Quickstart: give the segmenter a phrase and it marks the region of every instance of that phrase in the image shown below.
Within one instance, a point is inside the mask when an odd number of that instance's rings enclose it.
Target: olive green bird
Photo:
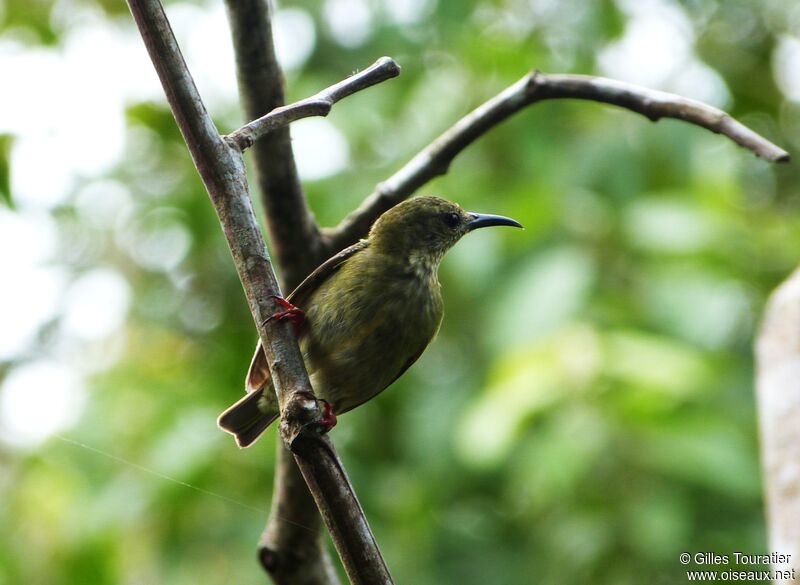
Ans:
[[[405,201],[384,213],[375,223],[366,238],[340,252],[321,265],[296,288],[283,303],[287,308],[272,317],[295,319],[302,354],[317,397],[325,401],[324,423],[330,428],[337,422],[335,416],[357,407],[387,388],[417,360],[437,333],[443,317],[443,303],[437,275],[440,263],[446,252],[465,234],[477,228],[502,225],[522,227],[518,222],[507,217],[466,212],[456,204],[437,197],[420,197]],[[263,348],[259,342],[246,379],[246,396],[219,415],[218,424],[222,429],[234,435],[239,447],[248,447],[280,415]]]

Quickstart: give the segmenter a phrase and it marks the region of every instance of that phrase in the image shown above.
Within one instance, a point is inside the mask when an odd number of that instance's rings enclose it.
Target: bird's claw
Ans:
[[[274,313],[264,321],[265,325],[271,321],[289,320],[292,324],[296,336],[299,336],[300,328],[305,320],[305,312],[300,309],[282,297],[275,295],[270,295],[276,302],[276,303],[285,308]]]
[[[327,400],[321,399],[317,400],[323,404],[323,411],[322,416],[318,423],[321,426],[324,433],[329,432],[337,423],[337,417],[331,404]]]

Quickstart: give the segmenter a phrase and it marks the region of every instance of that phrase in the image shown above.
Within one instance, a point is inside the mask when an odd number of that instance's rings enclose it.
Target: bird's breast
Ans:
[[[388,386],[407,365],[421,353],[436,333],[442,318],[443,310],[439,284],[434,272],[410,269],[360,271],[356,275],[343,271],[337,274],[311,298],[306,312],[307,327],[301,343],[316,392],[331,402],[338,413],[345,412],[367,400]]]

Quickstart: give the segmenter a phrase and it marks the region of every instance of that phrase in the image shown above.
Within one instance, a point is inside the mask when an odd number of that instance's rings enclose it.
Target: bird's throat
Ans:
[[[409,270],[416,278],[425,283],[436,283],[438,286],[438,270],[442,257],[439,255],[428,253],[413,253],[408,256],[407,262]]]

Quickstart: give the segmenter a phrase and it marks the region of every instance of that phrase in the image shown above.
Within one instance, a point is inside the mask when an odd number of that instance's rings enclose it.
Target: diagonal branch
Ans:
[[[673,118],[685,121],[726,136],[743,147],[772,162],[784,162],[789,160],[788,153],[717,108],[683,97],[605,78],[580,75],[547,75],[534,70],[517,82],[464,117],[425,148],[388,179],[377,186],[374,192],[336,227],[328,232],[331,253],[347,246],[366,234],[372,224],[382,213],[411,195],[422,186],[434,178],[447,172],[451,163],[459,153],[492,128],[526,107],[544,100],[569,98],[601,102],[632,110],[654,121],[664,118]]]
[[[241,152],[229,146],[218,133],[200,97],[159,0],[128,0],[129,6],[163,86],[170,106],[218,215],[265,351],[281,408],[281,432],[285,443],[290,447],[328,527],[349,578],[354,585],[391,584],[392,580],[341,462],[328,438],[313,430],[321,417],[296,340],[289,326],[273,323],[267,328],[267,317],[278,308],[272,296],[281,292],[253,211]]]
[[[336,102],[357,92],[399,75],[401,67],[390,57],[383,57],[368,68],[310,97],[293,104],[279,107],[240,128],[225,137],[229,144],[243,151],[276,129],[283,127],[298,119],[314,116],[327,116]]]
[[[321,517],[303,477],[290,451],[282,444],[278,442],[272,500],[270,516],[258,545],[258,558],[263,568],[277,585],[339,585],[340,581],[329,553]]]

